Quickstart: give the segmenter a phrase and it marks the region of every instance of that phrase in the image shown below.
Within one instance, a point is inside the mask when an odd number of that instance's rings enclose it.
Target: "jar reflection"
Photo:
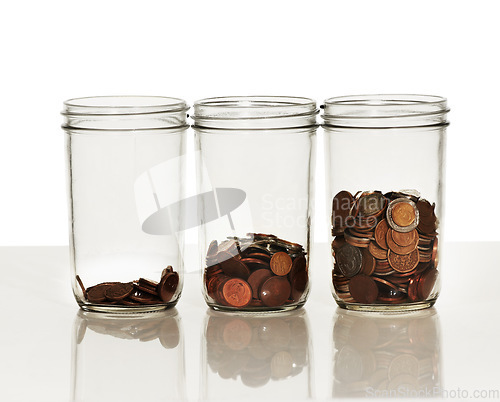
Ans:
[[[337,314],[334,320],[333,337],[334,345],[333,368],[333,397],[415,397],[438,396],[441,388],[440,363],[440,338],[439,317],[435,309],[431,309],[404,315],[370,315],[337,309]]]
[[[270,316],[258,315],[247,316],[208,311],[205,322],[205,332],[203,340],[203,376],[202,385],[203,399],[215,400],[228,399],[262,399],[264,394],[273,395],[279,392],[280,398],[294,398],[303,399],[312,397],[311,377],[312,378],[311,346],[309,338],[309,325],[306,311],[294,311]]]
[[[79,311],[74,322],[73,339],[71,401],[100,401],[175,400],[186,400],[184,349],[181,322],[176,308],[171,310],[132,317]]]

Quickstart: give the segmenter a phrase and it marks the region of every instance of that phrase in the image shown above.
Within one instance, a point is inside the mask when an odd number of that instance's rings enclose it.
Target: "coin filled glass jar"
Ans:
[[[160,310],[175,305],[181,292],[183,265],[181,252],[183,244],[182,233],[184,161],[187,104],[181,99],[147,96],[97,97],[72,99],[65,102],[63,111],[67,158],[69,198],[70,248],[73,294],[81,308],[92,311],[130,313]]]
[[[436,96],[412,95],[366,95],[331,98],[325,101],[324,110],[325,154],[328,204],[331,217],[331,241],[333,261],[332,280],[332,292],[337,303],[344,308],[369,311],[415,310],[432,306],[438,296],[440,287],[439,264],[440,235],[443,213],[444,155],[448,108],[446,99]]]
[[[309,290],[309,256],[312,180],[317,108],[314,100],[294,97],[228,97],[206,99],[195,102],[193,118],[197,151],[197,173],[200,221],[200,245],[203,270],[203,291],[207,304],[214,309],[253,311],[294,309],[305,304]]]

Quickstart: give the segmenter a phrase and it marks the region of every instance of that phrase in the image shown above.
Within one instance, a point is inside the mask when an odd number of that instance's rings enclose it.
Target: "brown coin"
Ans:
[[[252,329],[248,322],[242,319],[232,319],[225,324],[223,329],[222,334],[223,341],[225,346],[231,350],[236,351],[242,350],[246,349],[249,345],[252,339]]]
[[[408,286],[408,296],[412,302],[416,301],[419,299],[418,292],[418,281],[420,277],[419,276],[415,276],[410,279]]]
[[[139,290],[135,290],[127,297],[130,299],[137,302],[146,304],[150,304],[159,300],[154,296],[148,293],[143,292]]]
[[[388,261],[392,268],[398,272],[403,273],[410,271],[416,268],[419,262],[419,254],[418,249],[416,249],[409,254],[404,255],[400,255],[395,253],[391,251],[388,252]]]
[[[292,259],[287,253],[283,252],[276,252],[272,257],[270,263],[271,270],[278,276],[283,276],[287,275],[290,271],[292,267]]]
[[[222,292],[224,299],[230,306],[237,307],[243,307],[249,304],[252,298],[252,290],[249,284],[245,281],[239,278],[231,278],[224,283],[223,287]]]
[[[341,191],[333,198],[332,207],[332,226],[336,228],[345,228],[347,225],[347,218],[349,217],[353,202],[353,198],[351,194],[347,191]]]
[[[273,276],[265,281],[262,285],[260,291],[260,299],[266,306],[270,307],[274,307],[283,305],[288,299],[290,295],[291,291],[291,287],[289,281],[284,277],[277,276]]]
[[[384,219],[378,223],[375,229],[375,240],[379,246],[383,249],[387,250],[388,246],[386,240],[387,233],[389,229],[389,224],[388,226],[387,220]]]
[[[102,283],[87,289],[87,298],[89,302],[94,303],[100,303],[106,301],[105,291],[114,284]]]
[[[349,284],[349,289],[350,293],[357,303],[369,304],[373,303],[377,299],[378,293],[378,288],[376,284],[372,278],[368,276],[361,274],[354,277],[350,279]]]
[[[78,276],[80,275],[76,275],[76,279],[82,291],[83,295],[86,299],[87,296],[86,295],[86,290],[80,277]]]
[[[248,282],[252,289],[252,296],[255,300],[259,297],[259,293],[261,285],[270,277],[272,276],[272,272],[268,269],[258,269],[251,274],[248,279]]]
[[[438,276],[438,271],[434,268],[432,268],[421,275],[421,276],[418,282],[418,295],[422,301],[423,300],[427,299],[430,295],[433,289]]]
[[[375,269],[376,263],[376,261],[372,254],[370,253],[368,249],[364,249],[362,253],[362,266],[361,273],[366,275],[368,276],[372,275]]]
[[[106,298],[113,301],[125,299],[127,297],[132,293],[134,288],[132,283],[119,283],[109,287],[105,290],[104,294]]]
[[[134,282],[134,286],[138,289],[144,292],[149,293],[153,295],[158,296],[157,289],[158,282],[153,288],[152,284],[151,286],[152,282],[146,280],[142,278],[140,278],[138,282]]]
[[[260,253],[251,253],[246,255],[246,258],[251,258],[258,259],[265,262],[269,263],[269,262],[271,258],[268,254]]]
[[[218,296],[218,292],[223,283],[229,279],[229,277],[220,273],[209,278],[206,282],[207,295],[213,299],[216,300]]]
[[[368,250],[371,254],[371,255],[377,259],[382,260],[387,259],[387,250],[384,249],[378,246],[376,242],[372,241],[369,246]]]
[[[295,257],[292,264],[292,268],[290,272],[290,278],[292,278],[297,274],[303,271],[305,272],[306,270],[307,264],[306,259],[304,255],[300,255],[296,257]]]
[[[408,246],[415,243],[416,240],[418,243],[418,233],[416,229],[411,230],[413,231],[408,232],[404,232],[392,231],[392,238],[396,244],[403,247]]]
[[[248,267],[252,269],[258,269],[265,268],[269,269],[270,267],[269,263],[266,262],[260,259],[252,258],[248,257],[240,260],[242,264],[243,263]]]
[[[303,294],[307,286],[308,282],[308,275],[306,271],[305,270],[301,270],[296,273],[292,278],[291,282],[291,286],[292,290],[291,289],[292,300],[297,301],[298,301]]]
[[[162,277],[169,273],[174,272],[173,268],[170,265],[162,271],[161,277]]]
[[[419,212],[422,217],[434,215],[434,206],[431,205],[430,202],[424,199],[419,199],[416,205]]]
[[[416,217],[414,208],[410,204],[406,203],[398,203],[393,207],[392,212],[392,217],[394,222],[399,226],[405,227],[409,225],[414,222]]]
[[[344,244],[335,254],[335,260],[340,271],[344,276],[348,277],[352,277],[356,275],[361,271],[362,265],[362,255],[360,249],[349,244]]]
[[[414,242],[414,243],[409,245],[409,246],[404,247],[400,246],[393,240],[393,236],[392,236],[395,231],[391,229],[389,229],[387,233],[387,235],[386,240],[390,251],[397,254],[404,255],[409,254],[415,250],[416,248],[417,250],[418,242],[418,237]]]
[[[434,240],[432,247],[431,261],[434,267],[437,267],[438,263],[438,240],[437,236]]]
[[[158,293],[163,302],[167,303],[171,300],[177,289],[179,281],[179,276],[177,272],[173,272],[168,274],[163,277],[158,285]]]
[[[218,258],[220,261],[220,265],[224,273],[229,276],[244,279],[246,280],[250,274],[250,270],[245,264],[238,260],[229,253],[223,251],[218,253]]]

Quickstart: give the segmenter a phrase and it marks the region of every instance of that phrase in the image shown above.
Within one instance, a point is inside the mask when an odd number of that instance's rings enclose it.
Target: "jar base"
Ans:
[[[287,311],[291,311],[296,310],[302,307],[306,302],[301,302],[292,305],[288,305],[273,307],[249,307],[239,308],[226,306],[222,306],[217,304],[207,303],[210,308],[215,311],[225,312],[257,314],[262,313],[277,313]]]
[[[337,304],[342,308],[353,311],[368,312],[392,313],[407,312],[416,311],[426,309],[431,307],[436,303],[437,298],[433,298],[425,301],[416,302],[412,303],[390,304],[369,304],[351,303],[347,303],[340,301],[336,300]]]
[[[173,308],[177,303],[177,299],[175,302],[171,302],[166,304],[148,305],[134,306],[112,305],[104,305],[92,304],[78,303],[81,309],[86,312],[104,313],[130,315],[138,314],[158,312]]]

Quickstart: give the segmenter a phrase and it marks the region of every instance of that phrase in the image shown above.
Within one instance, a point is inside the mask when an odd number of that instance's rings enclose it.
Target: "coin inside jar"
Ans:
[[[368,276],[361,274],[354,277],[350,279],[349,284],[349,290],[353,298],[359,303],[370,304],[376,301],[378,294],[378,288],[376,284],[373,279]]]
[[[406,198],[398,198],[389,203],[386,214],[388,223],[391,228],[399,232],[410,232],[418,226],[419,220],[419,212],[414,202]]]
[[[419,262],[419,254],[418,249],[416,249],[409,254],[404,255],[400,255],[393,252],[389,251],[388,255],[388,259],[389,263],[394,270],[401,273],[405,273],[411,271],[416,268]]]
[[[393,231],[392,234],[392,238],[396,244],[403,247],[408,246],[416,241],[418,241],[418,234],[416,229],[413,230],[409,232],[401,232]]]
[[[260,291],[260,299],[266,306],[270,307],[274,307],[279,306],[285,303],[290,296],[291,291],[291,287],[289,281],[284,277],[277,276],[273,276],[265,281],[262,285]]]
[[[335,259],[338,267],[342,274],[347,277],[353,277],[361,271],[362,265],[362,256],[361,251],[357,248],[347,243],[339,249],[335,254]]]
[[[222,292],[224,299],[230,306],[237,307],[242,307],[248,305],[251,300],[252,296],[252,291],[249,284],[245,281],[239,278],[231,278],[226,281],[223,286]]]
[[[292,259],[287,253],[283,252],[276,252],[272,257],[270,261],[270,267],[274,274],[281,276],[287,275],[290,271],[292,267]]]
[[[375,240],[379,247],[386,250],[388,249],[388,246],[386,241],[387,231],[389,230],[389,226],[386,219],[379,221],[375,229],[374,237],[375,235]]]

